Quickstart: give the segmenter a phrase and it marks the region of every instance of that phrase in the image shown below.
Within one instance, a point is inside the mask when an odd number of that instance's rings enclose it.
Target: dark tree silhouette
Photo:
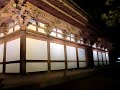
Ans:
[[[105,7],[106,11],[101,15],[102,20],[104,20],[104,22],[105,22],[107,26],[112,27],[118,27],[120,24],[120,0],[107,0],[105,3]]]

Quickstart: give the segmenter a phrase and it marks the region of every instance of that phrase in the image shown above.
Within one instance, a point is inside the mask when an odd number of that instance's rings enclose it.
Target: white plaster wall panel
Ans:
[[[67,62],[68,68],[69,69],[73,68],[77,68],[77,62]]]
[[[86,61],[85,54],[85,49],[79,48],[78,49],[78,55],[79,61]]]
[[[93,51],[93,57],[94,61],[98,61],[98,58],[97,51]]]
[[[85,67],[86,67],[86,62],[79,62],[79,66],[80,68]]]
[[[102,61],[102,53],[100,52],[98,52],[98,55],[99,61]]]
[[[76,48],[75,47],[67,46],[66,45],[67,53],[67,60],[70,61],[76,61],[77,60],[76,57]]]
[[[6,64],[6,73],[20,73],[20,64],[19,63],[16,63],[12,64]]]
[[[103,59],[103,61],[106,61],[106,57],[104,52],[102,53]]]
[[[36,40],[34,39],[27,38],[26,41],[26,59],[29,60],[47,60],[48,59],[47,52],[47,41]]]
[[[94,62],[94,66],[98,66],[98,62]]]
[[[3,58],[4,48],[4,44],[1,44],[0,47],[0,62],[3,62]]]
[[[17,39],[12,41],[7,42],[6,51],[6,61],[11,61],[20,60],[20,38]]]
[[[65,62],[51,62],[51,70],[58,70],[65,69]]]
[[[3,70],[3,66],[4,65],[0,64],[0,73],[4,72],[1,70]]]
[[[64,45],[54,43],[50,43],[50,52],[51,60],[65,60],[64,51]]]
[[[109,61],[109,57],[108,53],[106,53],[106,57],[107,61]]]
[[[38,62],[40,63],[36,62],[38,63],[26,63],[26,72],[32,72],[43,71],[47,71],[48,70],[48,66],[47,62]]]

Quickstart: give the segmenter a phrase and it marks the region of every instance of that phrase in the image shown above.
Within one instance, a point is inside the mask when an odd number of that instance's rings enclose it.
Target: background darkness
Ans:
[[[108,9],[105,5],[106,0],[71,0],[74,2],[81,8],[86,12],[87,12],[87,13],[91,18],[92,16],[93,21],[99,25],[99,26],[103,28],[103,31],[101,31],[105,33],[104,34],[109,40],[113,42],[113,47],[115,47],[113,51],[115,52],[115,56],[116,54],[118,58],[120,55],[120,30],[119,26],[114,27],[110,27],[106,26],[105,21],[104,23],[101,19],[101,15],[106,12],[109,8]]]

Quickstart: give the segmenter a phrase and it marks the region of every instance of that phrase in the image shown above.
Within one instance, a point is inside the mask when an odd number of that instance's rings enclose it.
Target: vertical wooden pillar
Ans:
[[[48,72],[52,71],[51,70],[51,66],[50,53],[50,40],[48,40],[47,44],[48,56]]]
[[[104,52],[101,52],[102,60],[102,65],[104,66],[103,54],[102,53]]]
[[[65,61],[65,75],[66,77],[66,73],[68,68],[66,67],[68,67],[67,62],[67,54],[66,45],[64,43],[64,49]]]
[[[6,67],[6,41],[5,39],[4,45],[3,58],[3,73],[5,73]]]
[[[26,72],[26,30],[21,28],[20,35],[20,72],[21,74],[25,74]]]
[[[78,48],[76,46],[76,50],[77,62],[77,69],[79,69],[79,63],[78,52]]]
[[[86,60],[87,64],[87,67],[93,67],[94,65],[93,54],[92,47],[88,47],[88,45],[85,50],[86,58],[87,62]]]

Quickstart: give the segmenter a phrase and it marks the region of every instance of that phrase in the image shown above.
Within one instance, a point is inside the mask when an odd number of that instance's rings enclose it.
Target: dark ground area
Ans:
[[[100,70],[95,71],[95,73],[89,76],[83,78],[79,78],[72,80],[71,81],[56,85],[50,86],[44,88],[40,88],[40,85],[39,84],[33,85],[24,86],[15,88],[10,88],[13,90],[119,90],[120,88],[120,64],[118,63],[114,64],[115,65],[104,67],[98,69]],[[9,89],[4,89],[7,90],[11,90]]]

